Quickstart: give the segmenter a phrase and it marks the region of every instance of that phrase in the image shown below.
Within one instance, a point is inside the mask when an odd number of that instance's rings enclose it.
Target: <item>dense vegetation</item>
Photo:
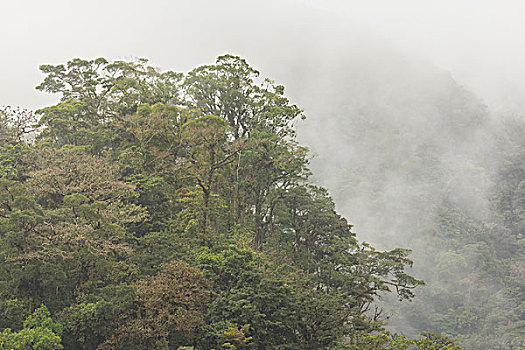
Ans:
[[[423,283],[404,272],[411,265],[406,248],[379,252],[368,244],[359,244],[347,221],[336,213],[334,204],[325,189],[309,183],[308,151],[297,143],[292,124],[303,112],[286,98],[282,86],[258,78],[258,73],[239,57],[223,56],[213,65],[201,66],[186,74],[158,71],[142,60],[131,62],[75,59],[64,65],[41,67],[46,79],[36,88],[62,96],[59,103],[34,112],[4,107],[1,114],[0,222],[0,349],[409,349],[460,349],[454,340],[436,333],[425,333],[416,340],[384,332],[380,309],[374,303],[378,296],[391,292],[401,299],[413,299],[413,289]]]

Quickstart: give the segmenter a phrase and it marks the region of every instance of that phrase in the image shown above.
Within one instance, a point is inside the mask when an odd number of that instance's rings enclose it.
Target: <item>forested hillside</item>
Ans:
[[[309,118],[300,129],[300,138],[317,154],[311,164],[316,182],[328,187],[340,211],[354,223],[358,236],[383,249],[402,246],[413,250],[414,267],[409,273],[428,282],[412,303],[397,304],[390,297],[384,300],[391,318],[390,329],[409,335],[431,330],[457,337],[465,349],[520,349],[525,347],[524,237],[525,121],[523,114],[495,115],[474,95],[454,81],[450,74],[424,62],[406,58],[386,48],[374,51],[365,48],[334,60],[330,66],[322,66],[323,57],[310,58],[309,67],[319,67],[314,71],[300,65],[289,79],[299,83],[290,85],[290,91],[299,91],[296,98],[309,112]],[[350,52],[342,43],[339,51]]]
[[[412,263],[407,249],[375,250],[370,244],[359,244],[347,220],[335,212],[335,206],[326,189],[311,184],[307,149],[297,143],[293,125],[304,113],[284,95],[284,87],[259,77],[259,73],[238,56],[221,56],[215,64],[198,67],[188,73],[161,72],[142,60],[131,62],[75,59],[63,65],[40,67],[45,76],[37,90],[60,95],[60,103],[33,112],[5,106],[1,112],[0,217],[0,348],[5,349],[409,349],[460,349],[455,340],[436,333],[425,333],[413,339],[383,331],[385,317],[375,302],[380,295],[390,294],[401,300],[413,299],[415,288],[423,283],[405,272]],[[508,241],[497,241],[515,249],[523,221],[519,208],[524,186],[514,179],[499,183],[498,207],[504,220],[496,228],[507,231]],[[499,281],[519,294],[521,267],[516,263]],[[519,176],[520,154],[511,156],[508,171]],[[466,222],[452,207],[444,207],[443,215]],[[497,258],[511,263],[512,251],[501,249],[508,254]],[[454,232],[454,246],[465,236]],[[494,271],[501,266],[488,259]],[[434,311],[420,317],[431,318]],[[452,245],[450,254],[457,254]]]

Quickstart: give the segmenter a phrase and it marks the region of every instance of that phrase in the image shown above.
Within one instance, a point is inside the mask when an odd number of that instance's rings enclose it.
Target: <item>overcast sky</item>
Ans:
[[[102,56],[108,58],[147,57],[155,65],[165,69],[184,71],[201,64],[212,62],[217,55],[230,52],[243,56],[266,75],[272,75],[271,68],[290,63],[279,60],[279,51],[293,52],[295,46],[311,45],[313,49],[324,36],[316,36],[317,32],[337,36],[343,27],[369,38],[375,38],[408,55],[419,56],[450,72],[459,81],[495,105],[507,99],[517,101],[525,90],[525,1],[495,0],[386,0],[382,1],[364,0],[269,0],[261,1],[239,0],[148,0],[94,0],[86,1],[64,0],[1,0],[0,5],[0,32],[2,48],[0,71],[0,104],[18,105],[28,108],[36,108],[56,102],[56,97],[37,92],[34,88],[42,79],[37,66],[47,63],[60,64],[74,57],[91,58]]]

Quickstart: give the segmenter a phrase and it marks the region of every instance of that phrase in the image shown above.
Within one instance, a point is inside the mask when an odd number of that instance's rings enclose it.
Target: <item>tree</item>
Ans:
[[[275,185],[287,183],[302,172],[305,162],[299,166],[296,164],[301,161],[300,151],[305,151],[293,143],[294,131],[291,123],[301,114],[301,110],[284,96],[284,87],[267,80],[260,84],[256,82],[259,73],[240,57],[229,55],[217,57],[216,65],[207,65],[199,67],[190,72],[182,84],[188,95],[187,105],[200,110],[205,114],[211,114],[222,118],[230,125],[228,136],[234,140],[241,141],[244,146],[237,153],[231,169],[228,173],[231,184],[230,192],[235,224],[245,225],[244,217],[248,208],[255,204],[254,223],[254,246],[258,249],[262,249],[267,219],[271,214],[275,200],[270,193]],[[292,165],[293,169],[286,169],[287,165]],[[264,171],[259,171],[262,164]],[[264,177],[264,182],[257,182]],[[290,174],[288,179],[283,179]]]
[[[235,324],[244,327],[243,335],[252,339],[239,345],[239,349],[266,349],[275,348],[290,349],[297,348],[297,338],[294,330],[297,321],[298,299],[291,286],[283,279],[269,274],[257,266],[260,262],[255,252],[250,249],[240,249],[232,246],[218,253],[212,253],[205,250],[197,257],[199,265],[205,275],[213,284],[213,288],[216,292],[216,296],[210,305],[206,317],[208,322],[202,329],[204,340],[198,344],[200,349],[205,349],[219,347],[224,343],[224,334],[231,331]]]
[[[182,262],[171,262],[163,264],[161,272],[151,279],[139,281],[136,286],[136,293],[137,297],[133,308],[127,311],[127,316],[120,323],[113,335],[109,338],[98,348],[103,349],[135,349],[154,348],[155,344],[164,339],[170,343],[180,345],[195,344],[195,329],[205,321],[203,311],[210,300],[210,292],[208,288],[208,283],[202,274],[197,268]]]
[[[36,132],[35,127],[38,118],[36,114],[32,111],[18,107],[6,106],[0,106],[0,142],[3,144],[10,144],[15,145],[22,144],[26,141],[30,140],[34,137]]]
[[[147,65],[148,59],[139,59],[132,62],[116,61],[111,63],[102,57],[92,60],[85,60],[76,58],[63,65],[40,65],[40,70],[46,75],[43,82],[35,88],[44,92],[61,94],[61,102],[74,101],[82,102],[86,107],[89,114],[95,119],[100,122],[109,120],[116,115],[123,115],[135,112],[138,105],[145,103],[151,104],[162,103],[176,104],[178,100],[178,85],[181,75],[170,71],[162,73],[156,68]]]
[[[200,110],[205,114],[215,115],[224,118],[230,125],[233,138],[238,139],[248,136],[255,130],[269,130],[282,137],[290,136],[293,132],[290,123],[302,112],[298,107],[290,103],[284,95],[284,87],[273,83],[269,80],[265,80],[263,84],[256,84],[255,81],[259,75],[258,71],[248,65],[245,60],[237,56],[229,55],[218,56],[215,65],[205,65],[197,68],[189,73],[183,84],[189,95],[189,105]]]
[[[45,305],[43,305],[37,309],[28,317],[24,323],[24,328],[18,332],[12,332],[10,328],[5,329],[0,335],[0,348],[5,349],[34,350],[56,350],[63,349],[60,336],[62,327],[51,319],[50,314]]]

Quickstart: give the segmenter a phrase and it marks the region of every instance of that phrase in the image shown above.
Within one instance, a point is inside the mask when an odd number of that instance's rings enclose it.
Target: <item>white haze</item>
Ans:
[[[378,37],[404,54],[423,58],[451,72],[459,82],[466,85],[496,109],[511,105],[516,109],[523,105],[522,97],[525,92],[525,23],[525,2],[518,0],[438,0],[382,0],[358,1],[354,0],[266,1],[227,0],[223,1],[185,0],[94,0],[89,2],[65,0],[21,0],[0,2],[0,27],[2,50],[0,70],[2,81],[0,88],[0,104],[20,105],[31,108],[40,107],[56,101],[52,97],[37,93],[33,88],[42,79],[37,68],[41,63],[62,63],[73,57],[94,57],[101,56],[113,58],[148,57],[155,64],[165,69],[186,70],[196,65],[210,62],[219,54],[230,52],[242,55],[268,75],[272,76],[285,65],[294,64],[281,58],[281,52],[289,53],[306,46],[310,48],[308,55],[324,55],[317,46],[329,37],[337,36],[342,29]],[[328,55],[339,55],[336,51]]]

